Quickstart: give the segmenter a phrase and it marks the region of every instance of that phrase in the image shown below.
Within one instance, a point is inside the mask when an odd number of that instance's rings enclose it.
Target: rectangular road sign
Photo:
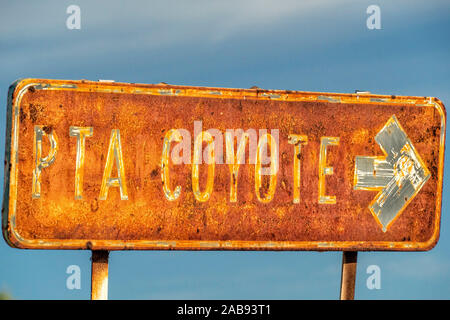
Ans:
[[[106,82],[25,79],[14,83],[9,90],[6,140],[5,177],[2,224],[4,237],[11,246],[20,248],[118,250],[147,249],[223,250],[430,250],[439,239],[444,153],[446,111],[437,98],[376,95],[360,93],[344,94],[253,89],[233,89],[179,86],[163,84],[149,85]]]

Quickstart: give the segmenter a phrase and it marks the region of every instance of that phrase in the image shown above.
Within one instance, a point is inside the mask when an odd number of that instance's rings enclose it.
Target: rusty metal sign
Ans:
[[[11,246],[20,248],[118,250],[148,249],[267,250],[429,250],[438,242],[440,226],[446,114],[443,104],[437,98],[374,95],[361,93],[343,94],[251,89],[232,89],[178,86],[164,84],[148,85],[105,82],[26,79],[14,83],[9,90],[6,143],[5,180],[2,221],[4,237]]]

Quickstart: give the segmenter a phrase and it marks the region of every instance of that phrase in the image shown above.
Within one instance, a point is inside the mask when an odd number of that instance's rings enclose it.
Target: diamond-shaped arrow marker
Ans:
[[[386,155],[385,157],[356,156],[355,161],[355,190],[363,190],[380,191],[370,204],[369,209],[376,219],[381,224],[383,232],[386,232],[391,223],[398,217],[403,210],[415,196],[430,177],[430,173],[396,118],[394,114],[375,137],[375,140]]]

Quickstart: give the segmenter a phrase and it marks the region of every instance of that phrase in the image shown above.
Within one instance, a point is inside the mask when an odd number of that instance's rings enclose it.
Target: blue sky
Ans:
[[[153,83],[164,82],[172,84],[246,88],[256,85],[260,88],[350,93],[357,89],[380,94],[435,96],[448,106],[450,101],[450,1],[264,1],[231,0],[223,1],[46,1],[33,2],[0,0],[0,99],[4,107],[0,109],[0,141],[4,141],[7,87],[18,78],[31,77],[61,79],[111,79],[122,82]],[[111,299],[338,299],[342,252],[201,252],[129,251],[110,253],[109,295]],[[440,241],[432,251],[419,253],[363,252],[359,254],[356,293],[357,299],[450,299],[450,222],[447,172],[449,165],[446,156]],[[90,251],[53,251],[12,249],[1,239],[0,244],[0,290],[7,290],[17,299],[88,299],[90,295]],[[67,290],[65,269],[72,264],[80,266],[82,279],[81,290]],[[381,7],[381,30],[369,30],[366,26],[366,8],[373,3]],[[366,286],[366,268],[373,263],[381,267],[381,290],[369,290]],[[66,29],[66,9],[71,3],[81,7],[81,30]],[[4,155],[4,144],[0,144],[0,154]]]

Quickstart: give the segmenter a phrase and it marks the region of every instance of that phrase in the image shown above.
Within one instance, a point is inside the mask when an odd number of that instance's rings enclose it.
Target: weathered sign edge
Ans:
[[[236,89],[205,87],[178,86],[162,84],[153,85],[120,83],[100,83],[95,81],[79,80],[58,80],[25,78],[15,81],[10,87],[8,91],[5,156],[4,192],[2,212],[2,225],[3,237],[11,247],[27,249],[64,249],[115,250],[248,250],[343,251],[426,251],[432,249],[437,243],[439,238],[442,195],[445,144],[446,113],[445,106],[439,99],[431,97],[397,96],[366,94],[346,94],[256,89]],[[268,99],[290,101],[325,101],[339,103],[406,104],[417,106],[436,108],[441,117],[441,131],[439,151],[438,181],[436,203],[436,216],[433,236],[428,241],[420,242],[407,242],[371,241],[369,245],[366,241],[331,241],[327,242],[311,241],[240,241],[158,240],[153,241],[141,240],[128,241],[116,240],[73,239],[69,240],[35,239],[26,239],[20,236],[15,227],[15,199],[11,201],[11,195],[17,194],[17,140],[18,136],[17,123],[20,100],[28,88],[32,87],[36,90],[75,90],[79,86],[91,86],[100,92],[133,93],[163,95],[195,96],[217,98],[229,98]],[[128,87],[127,91],[123,91],[123,87]]]

